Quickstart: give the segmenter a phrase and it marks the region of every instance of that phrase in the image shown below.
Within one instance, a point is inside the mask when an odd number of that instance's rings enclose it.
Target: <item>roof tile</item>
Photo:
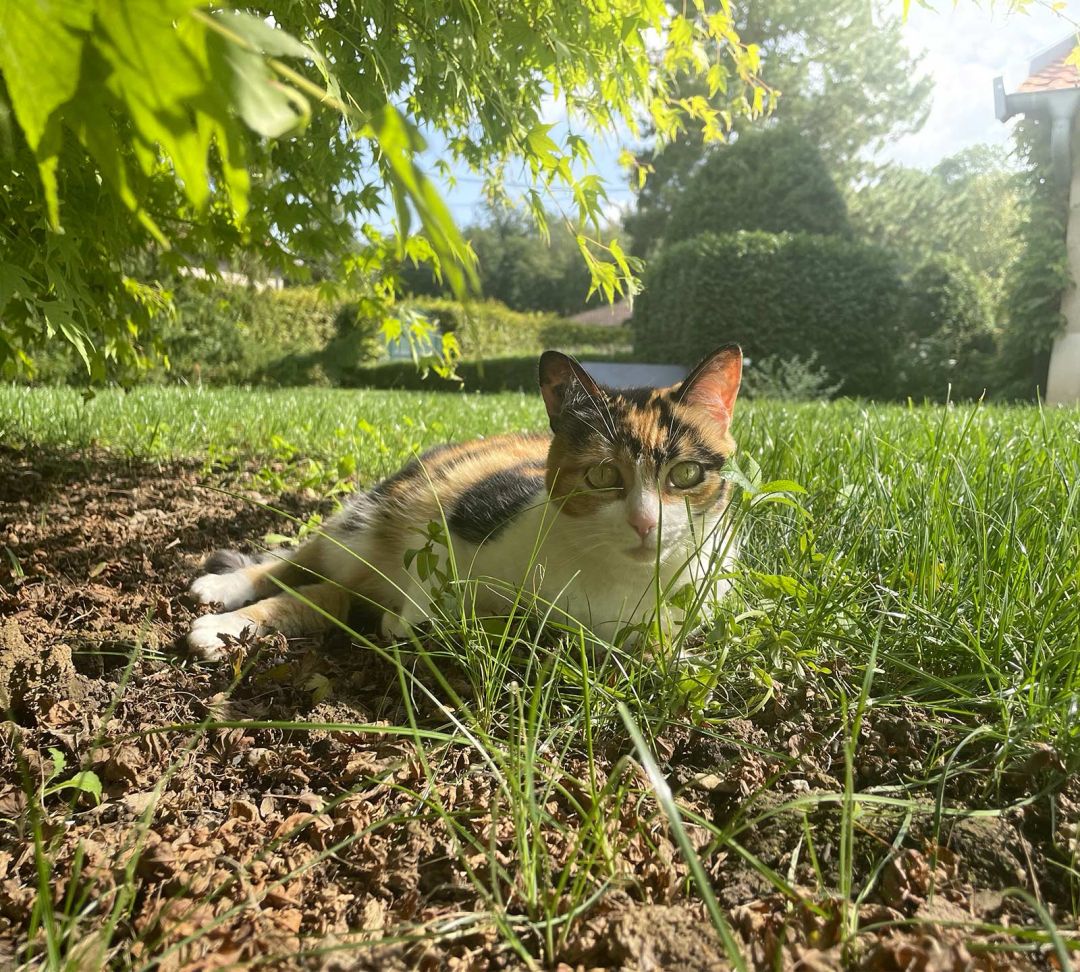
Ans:
[[[1080,87],[1080,72],[1075,65],[1065,63],[1069,54],[1051,63],[1038,72],[1027,78],[1018,88],[1018,92],[1043,92],[1057,90],[1071,89]]]

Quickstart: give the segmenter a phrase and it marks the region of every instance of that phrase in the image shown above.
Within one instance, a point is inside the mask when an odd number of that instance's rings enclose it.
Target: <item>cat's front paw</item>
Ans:
[[[252,583],[242,570],[229,573],[219,574],[211,573],[205,574],[195,579],[189,588],[189,594],[200,604],[220,603],[229,611],[249,603],[257,599],[257,593]]]
[[[224,655],[225,641],[221,635],[239,638],[247,631],[257,635],[266,631],[254,621],[237,611],[227,613],[204,615],[194,621],[185,640],[189,650],[195,656],[208,661],[220,660]]]

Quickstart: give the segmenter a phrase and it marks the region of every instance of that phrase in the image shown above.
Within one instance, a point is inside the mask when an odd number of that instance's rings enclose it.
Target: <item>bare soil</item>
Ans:
[[[313,495],[259,496],[246,469],[205,470],[199,463],[147,464],[101,455],[31,455],[0,449],[0,707],[8,716],[0,726],[0,967],[9,968],[43,952],[40,885],[47,884],[58,912],[81,915],[67,944],[75,967],[128,966],[191,970],[254,965],[275,968],[475,970],[526,967],[528,961],[499,934],[477,884],[497,891],[511,918],[526,916],[511,874],[487,874],[490,851],[511,872],[517,865],[513,824],[498,812],[495,786],[477,754],[432,746],[425,769],[411,739],[341,725],[400,725],[406,721],[395,669],[339,634],[317,643],[270,638],[237,647],[238,666],[194,666],[176,646],[195,612],[181,594],[207,552],[282,530],[282,518],[249,499],[304,517],[321,506]],[[974,770],[956,774],[944,789],[945,814],[935,812],[936,789],[911,790],[921,807],[859,801],[852,844],[853,900],[839,900],[843,839],[839,801],[844,782],[842,717],[811,684],[780,688],[765,710],[708,732],[674,727],[659,740],[662,765],[681,801],[731,834],[735,842],[718,850],[704,828],[690,826],[731,926],[753,969],[927,970],[1060,968],[1052,948],[1024,936],[1041,925],[1033,901],[1064,930],[1076,928],[1074,884],[1068,880],[1080,823],[1080,787],[1049,748],[979,782],[977,744],[963,750]],[[535,963],[559,969],[714,970],[729,966],[661,814],[647,796],[621,805],[611,822],[620,873],[573,921],[558,926],[545,952],[542,929],[523,920],[513,924],[526,952],[548,957]],[[951,731],[923,713],[893,705],[870,711],[859,742],[854,783],[859,792],[896,793]],[[444,805],[489,854],[465,846],[422,798],[432,773]],[[628,739],[610,736],[595,768],[603,778],[630,750]],[[102,795],[54,787],[83,769],[98,774]],[[565,835],[551,834],[548,847],[556,866],[570,850]],[[34,830],[52,862],[43,878],[36,868]],[[266,721],[320,723],[321,729],[260,727]],[[844,923],[858,922],[862,933],[844,947]],[[53,778],[53,750],[61,753],[66,768]],[[446,718],[421,712],[435,727]]]

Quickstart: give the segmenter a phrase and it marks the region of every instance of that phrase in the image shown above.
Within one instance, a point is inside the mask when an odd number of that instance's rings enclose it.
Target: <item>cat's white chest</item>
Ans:
[[[635,625],[659,613],[666,627],[674,619],[664,610],[676,590],[688,583],[712,583],[718,553],[714,537],[684,544],[657,569],[656,560],[638,561],[619,548],[621,523],[615,518],[610,522],[582,522],[561,514],[540,495],[537,504],[518,517],[496,537],[479,547],[455,544],[460,574],[476,579],[477,608],[496,613],[508,607],[508,594],[520,589],[532,599],[534,609],[543,615],[550,607],[552,619],[561,623],[580,622],[609,638],[623,627]],[[633,536],[627,528],[624,546],[628,552]]]

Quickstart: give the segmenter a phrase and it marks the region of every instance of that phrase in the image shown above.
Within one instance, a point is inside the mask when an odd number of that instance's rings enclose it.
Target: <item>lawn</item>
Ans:
[[[523,618],[494,629],[462,616],[417,644],[393,645],[343,633],[323,643],[260,639],[221,668],[193,665],[172,648],[194,614],[180,594],[208,550],[315,528],[344,489],[383,477],[415,451],[448,439],[544,426],[539,396],[326,391],[150,390],[82,397],[66,390],[0,388],[0,572],[0,700],[12,710],[0,771],[0,962],[35,957],[49,967],[207,968],[214,961],[350,968],[910,968],[1062,968],[1080,945],[1080,410],[740,402],[733,431],[740,444],[742,553],[733,592],[681,653],[598,650],[585,633],[539,633]]]

